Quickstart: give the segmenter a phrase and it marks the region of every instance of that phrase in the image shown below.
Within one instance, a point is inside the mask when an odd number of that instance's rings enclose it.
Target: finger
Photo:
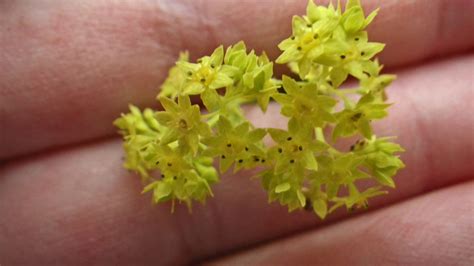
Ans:
[[[474,181],[430,193],[402,203],[321,229],[303,233],[284,240],[272,242],[261,247],[255,248],[209,263],[208,265],[346,265],[472,265],[474,261],[474,196],[472,192],[474,188]]]
[[[209,200],[207,206],[195,206],[192,214],[188,214],[184,206],[180,206],[174,214],[170,214],[170,205],[166,204],[151,208],[149,196],[139,196],[141,185],[137,176],[126,173],[121,167],[122,150],[119,141],[111,141],[84,146],[5,165],[0,172],[0,258],[14,262],[45,264],[55,261],[64,264],[71,262],[86,264],[92,261],[142,264],[146,263],[179,264],[194,259],[211,256],[271,239],[323,223],[313,214],[300,212],[288,214],[286,208],[275,204],[268,206],[266,196],[258,181],[248,179],[249,173],[242,173],[236,176],[226,175],[213,189],[215,197]],[[397,104],[393,107],[392,114],[379,131],[400,136],[399,141],[408,151],[402,156],[408,167],[395,178],[398,188],[386,196],[377,198],[370,202],[370,210],[444,186],[468,180],[473,172],[472,126],[473,118],[465,109],[471,98],[470,84],[463,83],[470,75],[468,65],[472,58],[452,60],[439,64],[400,73],[400,81],[391,92],[390,99],[396,99]],[[281,120],[275,115],[256,121],[261,126],[268,122],[273,126]],[[344,210],[325,221],[327,223],[349,216]]]
[[[229,44],[242,40],[248,41],[248,46],[260,50],[267,50],[273,57],[277,54],[276,45],[283,38],[289,35],[291,15],[304,13],[305,1],[280,1],[277,6],[273,1],[101,1],[9,1],[0,3],[0,43],[2,51],[0,55],[0,159],[37,151],[43,149],[113,134],[115,130],[110,123],[131,103],[142,106],[154,105],[157,89],[180,50],[190,49],[192,55],[202,55],[221,43]],[[473,45],[472,24],[470,15],[474,9],[472,1],[425,0],[421,1],[375,1],[364,1],[370,10],[381,4],[380,15],[370,30],[373,39],[389,43],[381,61],[391,66],[415,62],[436,55],[465,50]]]

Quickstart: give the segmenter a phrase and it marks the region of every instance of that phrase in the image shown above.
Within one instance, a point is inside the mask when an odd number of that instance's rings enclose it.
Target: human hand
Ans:
[[[352,264],[468,264],[474,261],[473,197],[472,193],[473,119],[467,107],[472,107],[473,25],[470,15],[474,9],[472,1],[382,1],[380,13],[369,31],[371,39],[388,43],[380,61],[390,68],[395,68],[399,77],[388,90],[389,101],[394,102],[390,117],[378,125],[377,132],[381,135],[397,135],[407,152],[402,156],[408,167],[395,177],[397,188],[387,196],[374,199],[368,212],[357,215],[340,212],[322,222],[309,213],[289,213],[277,204],[268,206],[266,196],[257,181],[249,181],[245,174],[224,176],[205,207],[197,206],[190,215],[185,208],[178,208],[174,214],[169,214],[169,205],[151,206],[149,198],[139,195],[141,188],[139,179],[123,170],[121,145],[111,122],[131,102],[145,106],[155,104],[156,89],[180,50],[190,49],[191,55],[198,56],[207,53],[220,43],[228,45],[242,39],[252,48],[267,51],[275,58],[277,43],[289,33],[291,15],[303,13],[306,2],[234,1],[67,1],[25,1],[0,2],[0,158],[4,160],[0,167],[0,264],[151,264],[176,265],[208,259],[217,264],[259,265]],[[248,112],[258,126],[278,126],[278,109],[271,107],[263,120],[257,109]],[[366,1],[367,11],[375,7],[377,1]],[[240,252],[225,258],[220,257],[236,251]]]

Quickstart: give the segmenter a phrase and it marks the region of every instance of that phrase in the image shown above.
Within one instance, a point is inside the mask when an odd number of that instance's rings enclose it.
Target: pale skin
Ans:
[[[195,205],[191,215],[183,205],[170,215],[170,204],[151,206],[150,196],[142,196],[139,178],[123,169],[121,143],[111,122],[132,103],[142,106],[157,106],[154,99],[159,86],[180,50],[188,49],[195,58],[209,53],[219,44],[229,45],[242,39],[252,48],[267,51],[273,59],[277,55],[276,44],[289,34],[291,14],[303,14],[306,1],[144,1],[32,1],[0,1],[0,265],[47,264],[176,265],[198,262],[221,265],[472,265],[474,261],[473,125],[472,100],[474,30],[473,25],[474,2],[469,0],[363,1],[367,11],[380,6],[380,14],[369,29],[370,39],[388,43],[380,59],[390,72],[398,74],[399,78],[388,90],[389,100],[394,103],[390,117],[375,125],[378,135],[396,135],[407,151],[402,157],[408,166],[395,178],[397,189],[370,202],[369,211],[352,213],[338,212],[323,222],[309,212],[288,213],[285,207],[267,203],[266,195],[257,180],[249,180],[249,173],[223,176],[206,206]],[[276,106],[272,106],[263,120],[257,108],[249,110],[249,116],[257,126],[283,125]]]

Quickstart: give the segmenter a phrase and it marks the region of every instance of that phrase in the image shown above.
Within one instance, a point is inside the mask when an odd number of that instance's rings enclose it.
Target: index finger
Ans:
[[[278,52],[276,46],[278,42],[290,33],[291,15],[304,13],[306,1],[250,1],[217,1],[92,1],[25,1],[0,2],[0,5],[0,105],[0,159],[114,134],[115,130],[110,123],[131,103],[141,106],[155,105],[157,89],[180,50],[189,49],[192,55],[202,55],[221,43],[230,44],[243,39],[249,46],[259,51],[266,50],[274,57]],[[372,39],[388,43],[386,51],[382,55],[382,62],[390,66],[398,66],[419,61],[437,54],[461,51],[473,46],[471,13],[474,5],[473,1],[424,0],[420,1],[363,1],[368,11],[380,4],[380,14],[370,29]]]

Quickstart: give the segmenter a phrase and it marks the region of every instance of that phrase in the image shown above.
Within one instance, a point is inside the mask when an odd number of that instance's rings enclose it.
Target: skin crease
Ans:
[[[108,135],[115,131],[109,124],[130,101],[144,106],[153,104],[156,88],[178,50],[192,46],[192,53],[198,55],[208,52],[220,42],[229,44],[240,39],[248,41],[249,47],[268,50],[287,34],[290,15],[304,12],[305,1],[294,3],[287,1],[278,6],[266,1],[237,3],[233,1],[201,2],[132,2],[106,1],[64,2],[58,6],[56,1],[5,1],[0,4],[0,115],[0,157],[6,158],[61,145],[65,148],[9,161],[0,166],[0,264],[152,264],[175,265],[217,256],[240,249],[247,249],[246,253],[218,263],[248,263],[272,264],[267,255],[257,262],[255,256],[270,254],[282,255],[282,244],[302,247],[286,258],[290,262],[318,262],[317,254],[325,255],[329,264],[332,255],[335,264],[357,263],[362,264],[398,263],[418,265],[428,262],[441,265],[447,257],[463,266],[473,261],[472,194],[472,183],[462,183],[473,178],[472,117],[465,107],[472,104],[472,76],[473,56],[468,52],[434,62],[421,60],[436,55],[444,55],[472,48],[472,1],[460,1],[448,6],[448,1],[398,1],[369,2],[369,6],[382,5],[382,9],[370,32],[374,39],[389,43],[380,61],[392,67],[399,66],[399,78],[389,90],[390,101],[395,102],[388,120],[377,125],[379,135],[397,135],[408,152],[402,155],[408,167],[396,177],[398,188],[389,194],[371,201],[370,212],[327,228],[311,213],[287,213],[285,207],[267,204],[265,195],[257,181],[248,181],[248,172],[235,176],[226,175],[214,189],[215,199],[210,199],[206,207],[196,206],[191,216],[182,207],[173,215],[169,215],[169,205],[150,206],[149,197],[139,195],[141,187],[137,177],[121,169],[121,150],[119,140],[106,140],[77,145],[73,143]],[[257,125],[266,126],[278,124],[277,108],[273,106],[264,119],[253,109],[248,114]],[[420,238],[441,243],[433,246],[417,240],[408,228],[423,228],[429,220],[432,230],[420,230]],[[298,235],[284,242],[268,242],[274,239],[317,227],[306,236]],[[371,244],[372,254],[353,241],[375,241],[383,238],[383,246]],[[391,231],[379,226],[369,230],[366,222],[378,221],[394,225]],[[325,221],[325,225],[350,217],[342,210]],[[339,248],[351,253],[351,257],[335,257],[333,252]],[[417,247],[403,248],[404,243],[424,243],[421,253]],[[238,23],[243,9],[253,18]],[[396,203],[437,189],[443,189],[406,202]],[[252,244],[267,242],[265,248],[252,249]],[[405,222],[397,226],[388,216]],[[229,30],[221,31],[223,23],[229,23]],[[449,220],[456,225],[445,229]],[[377,212],[376,208],[395,204]],[[260,16],[263,10],[272,16]],[[175,35],[173,26],[181,30]],[[182,20],[182,13],[191,15]],[[352,252],[353,245],[361,252]],[[247,28],[263,30],[250,32]],[[358,228],[368,234],[357,233]]]
[[[472,236],[462,232],[474,233],[473,214],[474,198],[470,195],[474,187],[474,182],[471,182],[433,192],[379,211],[348,220],[319,230],[310,231],[245,252],[207,264],[207,265],[346,265],[350,260],[350,265],[471,265],[474,261],[474,240]],[[452,193],[460,196],[452,198]],[[456,222],[452,223],[455,216]]]

